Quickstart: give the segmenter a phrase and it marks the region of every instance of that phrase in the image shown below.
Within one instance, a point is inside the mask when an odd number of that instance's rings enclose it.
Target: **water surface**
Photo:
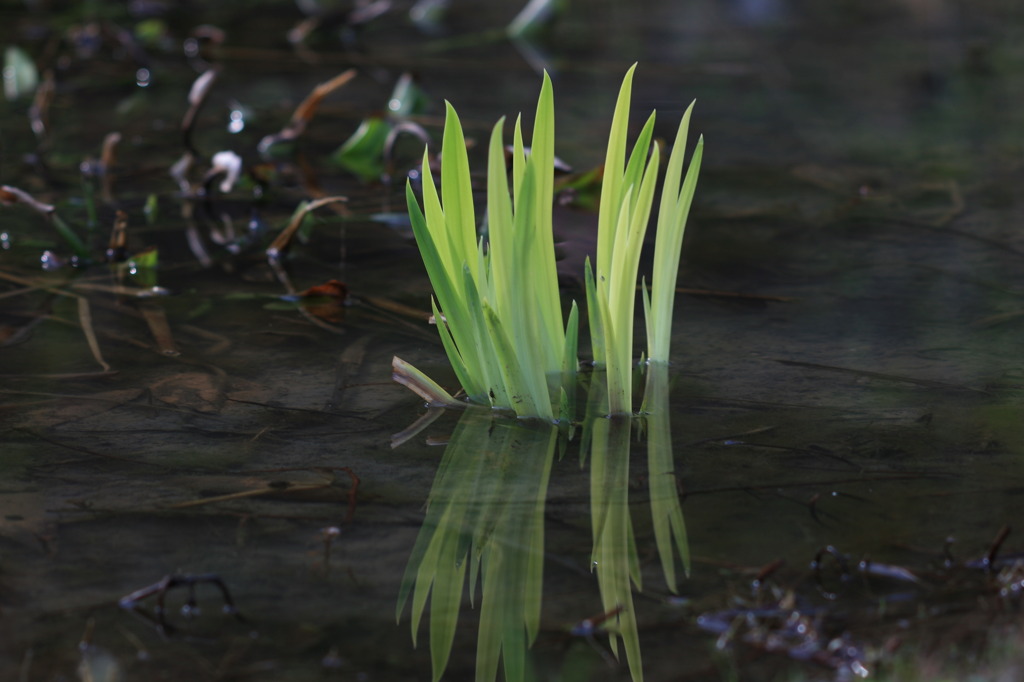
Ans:
[[[498,116],[531,111],[540,83],[537,56],[494,34],[515,12],[454,4],[434,35],[413,27],[403,3],[353,32],[330,17],[296,50],[283,35],[304,18],[292,3],[231,3],[186,14],[155,6],[164,33],[138,58],[119,42],[114,27],[137,32],[150,9],[96,4],[47,12],[15,4],[3,8],[3,39],[56,73],[48,136],[42,146],[29,127],[27,97],[3,105],[1,179],[47,202],[102,255],[116,208],[128,214],[130,251],[159,247],[157,283],[171,295],[141,301],[95,287],[140,283],[101,264],[42,272],[42,250],[71,253],[46,220],[22,206],[4,207],[3,297],[0,603],[4,679],[57,680],[118,668],[125,679],[428,679],[432,659],[424,624],[417,649],[394,609],[444,448],[459,415],[447,415],[395,450],[390,439],[424,412],[419,399],[388,379],[396,353],[452,386],[439,342],[421,318],[382,307],[378,298],[427,311],[429,286],[402,218],[401,186],[361,182],[328,158],[366,116],[383,109],[400,74],[411,69],[431,104],[418,120],[438,140],[443,98],[454,102],[470,135],[480,141]],[[1010,2],[940,3],[825,5],[800,2],[576,4],[536,47],[555,82],[559,156],[579,170],[600,164],[615,92],[627,66],[637,60],[634,121],[658,108],[658,134],[668,137],[689,100],[698,98],[692,129],[706,136],[704,164],[683,258],[674,342],[669,401],[673,459],[693,567],[674,597],[665,584],[649,514],[647,440],[633,439],[625,478],[644,591],[633,596],[646,679],[776,679],[793,673],[834,678],[829,666],[792,662],[793,646],[767,654],[755,621],[749,643],[711,631],[731,610],[776,598],[749,586],[762,567],[783,559],[770,584],[832,619],[821,631],[848,631],[855,645],[876,650],[896,635],[929,652],[983,636],[991,613],[1007,609],[995,576],[941,569],[947,537],[956,562],[979,558],[1022,508],[1019,333],[1022,315],[1019,95],[1022,13]],[[605,611],[592,570],[591,471],[576,440],[552,459],[543,514],[543,601],[530,661],[541,679],[629,679],[629,667],[608,657],[607,635],[573,636],[572,627]],[[255,165],[259,139],[280,129],[311,88],[354,65],[359,76],[326,100],[297,144],[259,198],[245,185],[195,206],[212,264],[202,265],[187,244],[183,197],[166,170],[183,153],[179,126],[195,76],[214,63],[221,69],[193,133],[199,180],[212,153],[231,148]],[[257,246],[234,255],[205,236],[228,215],[240,232],[254,215],[272,237],[313,188],[349,197],[344,213],[319,208],[315,228],[286,258],[296,291],[336,278],[351,295],[340,320],[301,314]],[[199,616],[180,616],[187,588],[170,590],[166,628],[118,606],[118,599],[170,575],[218,575],[245,620],[223,614],[216,584],[198,583]],[[907,567],[927,582],[853,580],[828,600],[807,566],[829,544],[850,558]],[[445,679],[469,679],[474,671],[479,613],[466,600],[460,615]],[[121,133],[110,199],[83,183],[79,167],[114,129]],[[559,209],[568,272],[578,271],[593,220],[586,212]],[[227,38],[190,61],[181,45],[202,23],[224,28]],[[82,300],[86,300],[106,370],[96,360],[83,331]],[[400,172],[415,164],[419,144],[407,139],[399,150]],[[153,330],[153,320],[166,319],[176,355]],[[242,110],[247,125],[230,134],[230,113]],[[142,211],[151,194],[160,208],[152,223]],[[152,73],[148,87],[138,87],[140,67]],[[1000,556],[1021,547],[1011,533]],[[566,295],[583,298],[569,278]]]

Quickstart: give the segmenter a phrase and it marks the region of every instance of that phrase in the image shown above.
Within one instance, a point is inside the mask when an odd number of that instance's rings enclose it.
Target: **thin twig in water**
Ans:
[[[84,282],[74,282],[70,284],[70,288],[77,290],[92,291],[97,291],[114,294],[118,296],[144,299],[169,295],[169,291],[160,287],[143,288],[120,285],[113,285],[100,283]]]
[[[209,68],[193,82],[188,95],[189,108],[183,118],[181,125],[184,147],[194,157],[202,156],[192,144],[192,135],[197,115],[206,99],[218,74],[217,68]]]
[[[174,509],[190,508],[214,503],[281,493],[286,492],[290,493],[320,490],[331,486],[331,481],[320,484],[298,485],[290,485],[284,488],[269,487],[243,491],[182,502],[170,505],[169,508]]]
[[[113,190],[113,173],[111,172],[116,162],[116,149],[123,136],[118,132],[110,132],[104,139],[102,146],[101,157],[99,167],[99,171],[101,179],[101,194],[104,202],[108,204],[114,203]]]
[[[929,380],[856,369],[807,362],[779,359],[775,361],[785,365],[810,368],[844,373],[883,380],[901,382],[939,389],[966,391],[987,394],[987,391],[970,387]]]
[[[78,311],[79,321],[84,335],[94,358],[101,367],[107,372],[111,371],[111,367],[104,359],[92,324],[91,309],[88,300],[84,297],[78,297]]]
[[[295,213],[288,225],[273,241],[266,251],[268,258],[275,260],[279,259],[281,254],[286,250],[295,234],[301,226],[307,214],[325,205],[348,201],[345,196],[331,196],[314,200]],[[294,294],[294,290],[290,288],[289,293]]]
[[[37,89],[28,113],[31,127],[38,140],[40,149],[44,149],[48,146],[49,138],[48,134],[49,128],[49,112],[55,91],[55,85],[54,74],[52,70],[47,70]]]
[[[390,439],[390,445],[393,450],[417,435],[429,426],[441,416],[445,412],[445,408],[432,406],[427,408],[426,412],[418,418],[411,424],[403,430],[392,435]]]
[[[179,356],[180,352],[177,347],[164,309],[154,302],[144,302],[139,304],[139,308],[161,353],[168,356]]]
[[[406,305],[400,303],[387,298],[369,295],[365,295],[360,297],[362,301],[375,307],[381,310],[393,313],[416,320],[424,322],[429,321],[432,316],[430,312]]]
[[[293,113],[289,123],[278,133],[264,137],[258,145],[258,149],[261,154],[265,153],[276,143],[295,140],[304,132],[306,127],[314,116],[322,100],[328,95],[341,87],[354,78],[357,72],[355,69],[349,69],[329,80],[316,86],[306,98],[298,106]]]
[[[289,295],[296,295],[296,291],[286,271],[281,262],[281,256],[290,244],[294,235],[301,226],[304,219],[311,211],[323,206],[346,201],[346,197],[338,196],[333,196],[314,200],[297,211],[286,228],[280,233],[266,250],[268,262],[278,279],[285,288]],[[304,317],[315,325],[334,333],[341,333],[338,328],[323,321],[311,314],[304,308],[300,306],[299,311]]]

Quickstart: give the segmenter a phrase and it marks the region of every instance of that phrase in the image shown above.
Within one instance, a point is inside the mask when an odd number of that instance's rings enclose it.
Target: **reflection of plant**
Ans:
[[[446,449],[430,495],[428,514],[415,546],[403,580],[398,606],[399,618],[408,599],[412,597],[412,632],[415,643],[420,621],[430,595],[429,632],[434,681],[444,672],[452,645],[468,566],[471,599],[475,594],[478,575],[482,582],[476,680],[488,681],[496,678],[499,657],[503,660],[504,678],[510,682],[525,679],[526,651],[539,631],[544,539],[543,516],[548,481],[557,433],[554,427],[540,424],[528,426],[469,413],[461,420]]]
[[[609,419],[593,419],[590,454],[591,470],[591,521],[593,541],[592,568],[596,572],[604,612],[614,614],[609,620],[609,642],[613,652],[618,655],[618,638],[622,638],[632,678],[636,681],[642,680],[642,671],[638,630],[630,583],[642,589],[639,560],[628,502],[629,475],[630,421],[616,417]]]
[[[476,595],[477,575],[481,577],[476,682],[493,682],[501,658],[506,681],[523,680],[528,669],[526,651],[535,639],[539,626],[544,538],[543,518],[549,474],[558,431],[553,425],[491,418],[471,410],[462,417],[448,444],[430,494],[428,511],[404,576],[398,606],[399,617],[411,598],[413,641],[429,600],[430,647],[435,681],[444,672],[452,646],[468,568],[471,601]],[[636,420],[622,417],[603,418],[604,386],[595,381],[587,417],[583,423],[582,452],[589,453],[593,547],[591,559],[601,597],[603,618],[586,620],[573,631],[584,637],[604,632],[614,653],[618,655],[620,638],[633,681],[640,682],[643,676],[638,627],[631,588],[641,588],[640,563],[629,498],[631,432]],[[666,584],[675,593],[677,555],[688,573],[689,559],[686,531],[676,485],[668,408],[667,366],[653,363],[648,369],[644,406],[648,445],[648,480],[653,532]]]
[[[647,381],[644,394],[643,411],[645,415],[647,439],[649,492],[653,529],[666,583],[671,591],[676,592],[675,549],[680,554],[685,572],[689,574],[690,566],[687,534],[680,504],[676,477],[674,471],[674,451],[672,446],[670,416],[668,412],[668,375],[667,366],[660,364],[650,364],[647,369]]]
[[[440,198],[425,158],[423,166],[423,209],[408,186],[407,197],[412,226],[437,298],[432,304],[443,344],[457,377],[472,402],[514,410],[517,415],[554,419],[556,403],[565,417],[576,366],[577,315],[575,303],[564,327],[555,269],[551,211],[553,188],[554,115],[550,79],[545,75],[538,103],[531,152],[526,153],[518,119],[515,125],[510,197],[500,122],[493,129],[489,146],[487,200],[489,244],[478,241],[467,155],[462,130],[454,109],[448,104],[442,151]],[[596,267],[587,266],[586,281],[595,362],[608,370],[608,411],[616,415],[630,412],[634,304],[639,257],[653,202],[660,154],[652,140],[654,115],[649,118],[626,162],[626,138],[633,68],[624,77],[610,131],[601,199]],[[651,298],[644,296],[651,360],[666,363],[680,245],[701,161],[701,140],[684,179],[682,171],[690,112],[688,108],[680,123],[663,187]]]
[[[630,437],[634,421],[620,417],[600,418],[592,416],[585,424],[585,446],[590,455],[591,513],[593,542],[592,567],[596,573],[604,612],[611,615],[606,624],[613,653],[618,653],[618,641],[621,637],[633,682],[643,680],[638,628],[632,597],[632,585],[641,590],[640,560],[635,539],[629,500]],[[672,592],[676,591],[676,552],[682,561],[684,572],[689,573],[689,553],[687,536],[676,484],[668,407],[668,388],[667,365],[651,363],[648,367],[643,409],[648,440],[647,475],[653,530],[666,584]],[[602,386],[591,386],[591,393],[599,392]],[[592,405],[601,401],[591,399]]]

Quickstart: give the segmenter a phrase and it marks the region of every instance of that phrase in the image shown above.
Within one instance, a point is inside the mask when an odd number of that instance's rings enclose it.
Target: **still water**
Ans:
[[[519,7],[454,2],[432,22],[413,22],[410,2],[312,8],[306,3],[227,3],[189,11],[161,3],[3,4],[1,37],[37,65],[39,84],[2,104],[0,180],[48,204],[82,240],[89,267],[40,267],[74,255],[51,219],[22,204],[1,208],[0,287],[0,678],[14,680],[397,680],[494,678],[586,680],[830,679],[889,673],[897,640],[922,671],[941,665],[948,650],[977,651],[1019,606],[1021,538],[995,539],[1024,512],[1021,327],[1024,322],[1021,101],[1023,11],[1010,2],[805,3],[779,1],[572,3],[548,31],[526,43],[506,40],[503,30]],[[438,145],[445,98],[457,107],[476,149],[497,117],[532,111],[544,67],[555,81],[558,156],[581,173],[600,164],[618,82],[635,60],[634,122],[658,109],[657,134],[669,138],[685,105],[697,98],[691,131],[705,136],[704,164],[683,254],[670,372],[636,381],[659,396],[650,415],[631,424],[592,419],[572,433],[453,412],[395,439],[426,412],[419,398],[389,380],[395,354],[454,387],[435,329],[426,324],[430,289],[404,217],[403,180],[423,149],[415,134],[399,136],[390,167],[344,167],[335,152],[366,121],[387,111],[403,73],[413,73],[420,100],[407,115]],[[556,211],[566,298],[583,299],[579,278],[595,224],[582,195]],[[351,68],[356,76],[323,99],[296,138],[261,156],[260,141],[282,130],[312,89]],[[264,251],[303,200],[337,195],[347,200],[317,208],[275,272]],[[128,255],[157,247],[157,267],[102,265],[118,209],[125,213]],[[235,186],[220,190],[209,159],[225,149],[238,153],[249,172]],[[298,303],[295,294],[335,279],[348,287],[345,305]],[[181,129],[197,76],[216,70],[185,141]],[[183,185],[168,172],[189,145],[195,158]],[[32,97],[52,72],[52,99]],[[154,284],[167,295],[134,296]]]

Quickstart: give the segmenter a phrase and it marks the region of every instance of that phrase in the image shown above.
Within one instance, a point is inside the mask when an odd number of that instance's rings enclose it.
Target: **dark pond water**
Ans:
[[[89,267],[41,269],[43,251],[62,261],[74,253],[50,220],[22,205],[0,207],[0,678],[7,680],[421,680],[447,659],[445,680],[492,679],[500,639],[507,679],[648,680],[919,678],[996,677],[981,654],[1019,617],[1021,538],[995,539],[1024,513],[1024,363],[1020,351],[1024,296],[1022,96],[1024,13],[1017,3],[929,0],[847,3],[785,1],[572,3],[549,34],[522,45],[502,37],[518,6],[454,1],[436,25],[414,24],[407,2],[352,28],[349,4],[328,8],[295,45],[287,35],[310,16],[291,3],[216,3],[216,7],[157,3],[2,4],[2,46],[18,48],[54,80],[41,135],[32,133],[32,92],[0,104],[0,179],[46,203],[83,239]],[[706,137],[704,164],[683,255],[671,369],[641,433],[606,419],[595,423],[591,450],[561,432],[445,414],[394,448],[391,438],[425,414],[419,398],[389,380],[394,354],[454,385],[434,329],[425,323],[430,288],[406,224],[401,183],[364,182],[331,159],[364,119],[385,110],[401,74],[413,72],[428,104],[413,119],[439,141],[444,98],[458,107],[469,136],[481,140],[498,116],[533,110],[543,64],[554,78],[559,156],[579,171],[600,164],[618,83],[635,60],[634,119],[659,110],[658,135],[669,137],[684,106],[697,97],[692,129]],[[197,75],[219,68],[190,136],[197,155],[189,177],[198,187],[215,152],[234,150],[261,180],[190,199],[168,172],[184,151],[180,128]],[[295,292],[336,279],[348,285],[348,306],[298,306],[263,251],[304,199],[337,194],[348,201],[322,208],[282,262]],[[264,160],[257,144],[282,128],[311,89],[350,68],[356,78],[325,98],[297,142]],[[127,217],[127,253],[158,247],[159,267],[135,273],[102,263],[117,209]],[[570,274],[591,249],[592,214],[559,207],[555,218]],[[396,176],[413,167],[422,145],[408,136],[395,149]],[[243,237],[252,221],[264,232],[235,249],[212,238],[230,228]],[[434,591],[413,647],[409,624],[433,575]],[[105,175],[96,173],[105,136],[121,133]],[[478,571],[484,578],[471,603],[458,587]],[[399,618],[395,618],[404,579],[420,574]],[[131,292],[156,283],[169,295],[138,299]],[[242,616],[222,613],[222,584]],[[566,296],[583,299],[578,280],[566,277]],[[200,612],[182,615],[192,585]],[[1021,658],[996,663],[1011,680]],[[665,562],[676,570],[676,593],[666,584]],[[166,575],[166,617],[155,611]],[[118,601],[151,585],[128,609]],[[629,590],[630,567],[644,590]]]

